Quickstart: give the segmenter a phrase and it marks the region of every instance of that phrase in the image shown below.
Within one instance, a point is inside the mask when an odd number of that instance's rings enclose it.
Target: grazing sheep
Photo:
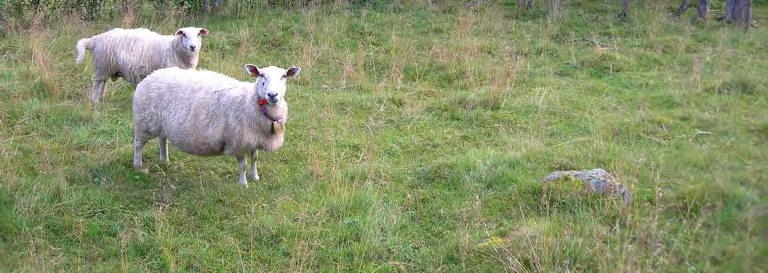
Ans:
[[[234,155],[238,161],[239,173],[239,184],[247,187],[246,171],[246,155],[251,157],[251,172],[253,180],[259,180],[255,162],[259,149],[272,153],[284,144],[284,125],[287,120],[288,105],[284,97],[286,90],[286,78],[297,76],[302,68],[293,66],[287,70],[273,66],[262,68],[247,63],[244,70],[257,79],[255,83],[242,82],[222,74],[210,71],[174,68],[166,68],[155,71],[138,84],[133,97],[133,108],[135,143],[134,167],[144,172],[148,171],[142,168],[142,150],[147,141],[159,136],[160,162],[168,162],[167,141],[179,149],[189,154],[201,156]]]
[[[174,35],[161,35],[145,28],[133,29],[126,29],[118,28],[87,38],[80,39],[76,46],[77,52],[76,63],[80,63],[84,60],[86,50],[93,51],[93,63],[94,73],[92,80],[91,101],[94,105],[98,103],[103,95],[108,77],[115,81],[119,76],[131,83],[137,84],[144,78],[155,70],[168,67],[196,68],[199,60],[199,53],[202,48],[201,36],[209,33],[208,29],[191,27],[177,29]]]

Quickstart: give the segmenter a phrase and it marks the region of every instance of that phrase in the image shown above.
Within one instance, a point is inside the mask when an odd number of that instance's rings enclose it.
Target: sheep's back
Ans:
[[[117,28],[98,35],[92,38],[95,69],[98,77],[104,79],[115,76],[119,73],[127,82],[138,83],[156,68],[152,63],[154,58],[163,57],[152,53],[157,51],[154,47],[164,47],[163,43],[169,38],[146,29],[123,29]]]
[[[134,98],[134,104],[150,107],[166,116],[183,115],[183,109],[195,109],[211,115],[222,112],[219,108],[227,105],[231,106],[247,98],[249,89],[253,87],[249,83],[245,83],[221,74],[209,71],[188,69],[183,69],[176,67],[170,67],[157,70],[151,74],[138,84]]]

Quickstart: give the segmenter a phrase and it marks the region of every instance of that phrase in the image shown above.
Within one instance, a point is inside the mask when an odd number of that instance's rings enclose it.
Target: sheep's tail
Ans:
[[[77,41],[76,48],[77,52],[76,63],[80,64],[83,60],[85,56],[86,50],[93,50],[93,45],[91,42],[92,38],[84,38]]]

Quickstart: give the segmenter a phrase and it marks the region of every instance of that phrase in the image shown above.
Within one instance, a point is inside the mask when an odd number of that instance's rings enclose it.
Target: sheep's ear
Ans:
[[[299,74],[301,70],[301,68],[296,66],[289,68],[286,72],[286,76],[289,77],[293,77]]]
[[[250,64],[246,64],[244,67],[246,72],[252,76],[253,77],[258,77],[260,76],[260,72],[258,67],[256,65]]]
[[[183,29],[178,29],[175,33],[174,35],[178,36],[179,35],[183,35],[184,31],[183,33]]]
[[[203,28],[201,28],[199,32],[200,35],[206,35],[210,32],[207,29]]]

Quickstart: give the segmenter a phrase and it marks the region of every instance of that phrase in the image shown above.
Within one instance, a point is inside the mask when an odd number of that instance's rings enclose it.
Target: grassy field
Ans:
[[[400,272],[446,271],[450,272],[529,271],[566,272],[765,272],[768,247],[768,32],[763,25],[746,32],[715,21],[694,25],[662,16],[670,6],[652,3],[634,5],[626,22],[614,19],[620,4],[614,1],[572,2],[546,16],[541,12],[515,17],[514,6],[490,4],[472,9],[457,5],[436,6],[342,5],[303,9],[260,9],[201,20],[159,18],[147,6],[136,20],[119,18],[95,23],[61,23],[35,31],[12,31],[0,41],[0,272],[138,272],[251,272],[260,271],[305,272],[329,271]],[[171,165],[159,165],[155,139],[144,149],[148,175],[131,169],[133,150],[131,96],[134,86],[121,80],[108,83],[106,99],[96,108],[89,106],[90,64],[75,65],[74,45],[77,40],[127,23],[169,33],[186,24],[209,28],[199,66],[249,81],[242,64],[302,66],[301,76],[289,82],[290,119],[284,148],[272,154],[261,153],[258,163],[262,180],[245,189],[237,185],[237,164],[233,157],[198,158],[170,148]],[[546,187],[538,181],[553,170],[605,168],[633,190],[636,200],[626,208],[619,199],[586,195],[573,182],[561,181]],[[752,15],[764,25],[768,11],[764,5],[756,5]]]

